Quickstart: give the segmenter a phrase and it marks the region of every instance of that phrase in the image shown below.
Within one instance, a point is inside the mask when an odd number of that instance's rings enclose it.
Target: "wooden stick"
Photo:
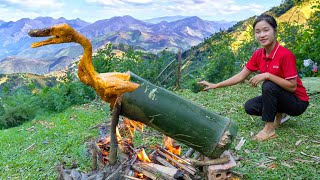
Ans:
[[[215,159],[204,161],[200,161],[192,159],[190,159],[190,161],[193,165],[198,166],[205,166],[212,165],[223,164],[229,162],[229,158],[228,157],[224,157],[222,158]]]
[[[157,157],[155,158],[158,162],[167,167],[174,168],[175,168],[172,164],[167,161],[159,156],[155,156]]]
[[[117,98],[112,111],[111,127],[110,136],[111,137],[110,146],[109,161],[110,165],[114,165],[116,162],[117,158],[117,154],[118,144],[116,134],[116,128],[118,124],[119,120],[120,110],[121,112],[121,97],[123,96],[121,96]]]
[[[180,160],[189,165],[191,165],[191,164],[183,159],[172,153],[163,148],[159,147],[160,150],[171,155],[172,156]]]
[[[314,143],[320,144],[320,141],[312,140],[310,141]]]
[[[92,143],[92,148],[95,148],[98,156],[99,162],[103,164],[104,162],[103,161],[103,157],[102,152],[100,148],[97,144],[98,143],[93,142],[95,143]]]
[[[300,152],[301,154],[305,156],[310,157],[319,162],[320,162],[320,157],[312,155],[309,155],[303,152]]]
[[[92,171],[95,171],[97,168],[97,159],[98,153],[96,149],[94,144],[96,143],[92,143],[91,142],[90,147],[92,154],[92,158],[91,165]]]
[[[189,166],[184,165],[181,163],[175,160],[169,155],[166,154],[159,150],[157,150],[158,153],[168,159],[176,164],[181,168],[193,175],[194,175],[196,171],[192,169],[192,171]]]
[[[192,148],[189,148],[187,152],[181,157],[183,158],[188,158],[196,151]]]
[[[27,151],[32,150],[35,145],[35,143],[31,144],[30,146],[25,149],[25,151]]]

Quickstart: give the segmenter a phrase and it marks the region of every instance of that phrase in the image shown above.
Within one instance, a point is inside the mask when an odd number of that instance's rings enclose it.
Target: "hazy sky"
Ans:
[[[197,16],[203,19],[210,20],[219,20],[236,21],[243,20],[254,15],[258,15],[272,7],[280,5],[283,0],[201,0],[122,0],[0,0],[0,20],[9,21],[16,21],[22,18],[35,18],[41,16],[49,16],[55,18],[64,17],[69,20],[78,18],[90,22],[94,22],[103,19],[108,19],[114,16],[118,16],[129,15],[137,19],[143,20],[157,17],[181,15],[184,16]]]

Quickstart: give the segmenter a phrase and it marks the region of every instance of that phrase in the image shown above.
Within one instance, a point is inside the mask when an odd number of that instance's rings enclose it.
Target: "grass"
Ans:
[[[292,118],[284,124],[277,130],[278,138],[265,142],[256,142],[251,140],[251,136],[261,130],[264,125],[260,117],[250,116],[244,112],[243,104],[249,99],[259,95],[261,87],[253,88],[245,84],[240,84],[235,86],[194,94],[186,92],[181,92],[182,95],[203,106],[208,109],[219,113],[237,122],[239,127],[238,136],[231,149],[235,157],[242,159],[238,162],[238,166],[234,170],[243,174],[249,179],[320,179],[320,162],[314,162],[312,158],[302,154],[303,153],[315,156],[320,157],[320,135],[319,131],[320,127],[320,94],[311,95],[310,104],[306,112],[300,116]],[[239,142],[241,138],[247,139],[244,145],[239,151],[234,150],[235,145]]]
[[[239,127],[238,135],[230,150],[236,158],[240,159],[237,167],[233,168],[234,171],[244,174],[247,179],[319,179],[320,175],[320,168],[319,161],[315,162],[311,156],[320,156],[320,136],[319,132],[320,126],[320,94],[315,94],[311,96],[310,104],[306,112],[302,115],[298,117],[293,117],[276,131],[280,137],[266,142],[256,142],[251,140],[251,136],[263,127],[263,123],[259,117],[249,116],[244,112],[243,105],[247,99],[254,97],[260,93],[260,88],[254,88],[250,87],[246,84],[240,84],[235,86],[195,94],[186,90],[175,92],[207,109],[211,110],[229,118],[237,122]],[[18,127],[0,131],[0,179],[56,179],[57,175],[54,166],[62,163],[71,168],[77,168],[82,171],[86,172],[90,171],[90,156],[85,143],[100,136],[97,128],[91,128],[100,123],[104,122],[109,119],[109,111],[106,105],[102,105],[94,102],[92,103],[70,108],[63,112],[58,114],[39,115],[33,121],[25,123]],[[145,133],[137,133],[133,143],[137,146],[142,145],[150,146],[161,142],[162,136],[148,127]],[[242,137],[247,140],[241,150],[235,151],[235,147]],[[184,146],[184,150],[188,149]]]
[[[85,143],[98,137],[99,133],[98,129],[89,129],[93,126],[108,119],[109,110],[94,104],[88,104],[70,108],[64,112],[57,114],[51,114],[38,116],[33,121],[25,123],[21,126],[0,131],[0,142],[1,146],[0,157],[0,179],[56,179],[56,173],[54,169],[55,165],[64,164],[68,167],[78,167],[86,172],[90,167],[89,158]]]

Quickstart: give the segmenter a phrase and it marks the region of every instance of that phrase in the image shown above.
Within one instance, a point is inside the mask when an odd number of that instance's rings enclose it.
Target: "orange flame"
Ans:
[[[135,178],[136,177],[140,179],[144,179],[145,177],[143,173],[136,172],[135,174]]]
[[[144,125],[144,124],[140,122],[128,119],[129,118],[125,118],[123,122],[123,123],[127,128],[129,132],[131,137],[134,137],[134,133],[137,129],[141,131],[142,133]]]
[[[118,127],[116,127],[116,134],[117,140],[118,142],[122,140],[122,136],[120,134]]]
[[[144,149],[142,148],[137,155],[138,159],[143,162],[147,162],[150,163],[151,161],[147,155]]]
[[[163,147],[169,151],[170,152],[174,154],[179,156],[181,153],[181,146],[179,145],[174,145],[174,140],[171,138],[167,136],[164,136],[163,143]]]

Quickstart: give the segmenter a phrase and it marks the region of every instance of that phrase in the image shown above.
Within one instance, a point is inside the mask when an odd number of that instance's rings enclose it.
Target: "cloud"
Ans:
[[[16,21],[23,18],[35,18],[41,16],[48,16],[57,18],[60,17],[64,16],[63,10],[64,4],[59,2],[56,0],[4,0],[5,2],[0,4],[0,19],[6,21]]]
[[[137,6],[142,5],[151,4],[155,1],[151,0],[86,0],[87,3],[95,3],[107,6],[125,5],[134,5],[132,6],[139,5]]]
[[[40,16],[40,14],[36,12],[27,12],[22,10],[16,9],[13,11],[12,9],[4,8],[0,8],[0,19],[8,22],[9,21],[15,21],[19,19],[30,17],[34,17],[33,18]],[[14,11],[15,15],[16,16],[11,16],[9,15],[13,13]]]
[[[147,4],[152,3],[152,0],[121,0],[124,2],[135,4]]]
[[[166,16],[174,16],[178,15],[187,16],[197,16],[204,19],[211,20],[220,20],[235,21],[244,19],[251,16],[260,14],[270,8],[264,3],[255,3],[255,0],[80,0],[76,1],[50,0],[0,0],[0,19],[5,20],[17,20],[24,17],[30,18],[34,18],[38,16],[50,16],[55,18],[62,17],[69,19],[74,19],[78,18],[92,22],[98,20],[110,18],[114,16],[119,16],[130,15],[140,20]]]
[[[157,1],[147,0],[86,0],[86,2],[96,4],[104,5],[104,9],[108,10],[108,12],[113,11],[112,7],[117,6],[118,12],[125,12],[125,10],[135,9],[137,15],[142,13],[138,11],[141,11],[145,13],[148,12],[155,15],[157,10],[167,13],[162,16],[171,15],[189,15],[206,16],[235,14],[241,12],[245,12],[245,11],[254,13],[261,12],[265,10],[263,6],[252,3],[240,4],[233,0],[161,0]],[[150,10],[154,11],[151,13]],[[142,5],[142,7],[137,7]]]
[[[21,7],[38,8],[61,8],[63,5],[64,4],[56,0],[5,0],[8,5],[13,5]]]
[[[111,5],[115,5],[117,2],[117,0],[86,0],[87,3],[93,3],[94,5],[94,3],[103,5],[107,6]]]

